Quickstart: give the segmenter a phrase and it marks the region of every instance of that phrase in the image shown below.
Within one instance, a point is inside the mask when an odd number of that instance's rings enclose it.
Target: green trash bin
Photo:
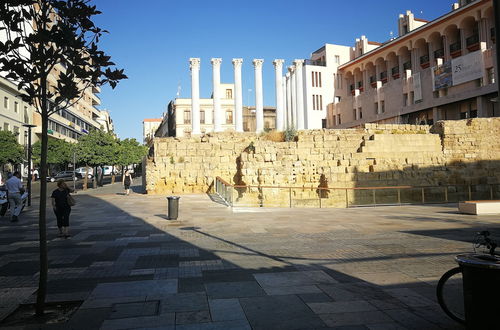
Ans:
[[[167,197],[168,203],[168,219],[171,220],[176,220],[178,217],[179,199],[181,198],[178,196],[169,196]]]

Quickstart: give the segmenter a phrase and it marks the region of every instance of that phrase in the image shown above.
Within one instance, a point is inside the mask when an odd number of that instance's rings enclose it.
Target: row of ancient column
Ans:
[[[276,107],[276,130],[282,131],[286,128],[294,127],[298,129],[304,129],[303,70],[302,71],[304,60],[295,60],[293,66],[290,66],[284,80],[282,74],[284,59],[275,59],[273,62],[275,69]],[[191,83],[192,121],[192,130],[191,134],[201,134],[200,121],[199,82],[200,58],[190,58]],[[232,62],[234,70],[234,118],[235,130],[238,132],[243,132],[242,87],[241,69],[243,61],[241,58],[234,58]],[[222,126],[223,118],[220,99],[220,70],[222,58],[211,58],[213,74],[213,100],[214,122],[214,131],[219,132],[223,130]],[[256,132],[260,134],[264,129],[263,93],[262,76],[262,71],[263,59],[253,59],[255,79]]]

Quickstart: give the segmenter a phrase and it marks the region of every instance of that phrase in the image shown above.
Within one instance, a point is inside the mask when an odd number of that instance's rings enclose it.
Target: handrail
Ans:
[[[470,200],[473,198],[488,199],[493,200],[499,192],[500,185],[492,184],[479,184],[475,185],[467,184],[454,184],[434,186],[414,186],[410,185],[392,186],[364,187],[350,187],[280,186],[258,185],[241,185],[231,184],[217,175],[214,185],[215,191],[227,206],[234,207],[235,205],[242,205],[239,201],[246,192],[241,189],[248,190],[249,196],[253,195],[252,189],[259,190],[257,206],[263,207],[265,200],[263,196],[267,194],[266,189],[273,190],[270,194],[281,194],[280,190],[289,195],[287,203],[290,207],[297,205],[294,201],[299,203],[316,199],[321,209],[324,205],[323,199],[328,200],[328,193],[338,194],[338,192],[345,192],[345,198],[336,199],[337,203],[345,199],[345,207],[373,205],[382,205],[423,204],[436,203],[436,193],[440,195],[437,202],[446,203],[455,200],[460,196],[466,200]],[[360,202],[352,199],[356,191],[365,193],[371,191],[370,201],[366,201]],[[420,197],[415,198],[406,196],[404,199],[402,194],[414,193],[416,189]],[[481,194],[488,194],[490,198],[476,197],[478,193]],[[276,204],[276,200],[269,205],[283,205],[284,200]],[[299,191],[299,195],[292,198],[292,192]],[[386,201],[388,196],[395,199],[392,201]],[[391,191],[397,191],[397,195],[390,195]],[[489,187],[489,189],[477,189],[484,186]],[[307,195],[315,192],[317,195],[312,196]],[[386,190],[389,195],[384,195]]]

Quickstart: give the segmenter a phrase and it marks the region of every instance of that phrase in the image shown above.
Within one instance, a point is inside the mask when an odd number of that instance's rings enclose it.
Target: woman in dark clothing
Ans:
[[[131,185],[133,181],[132,180],[132,176],[129,170],[126,170],[125,174],[123,177],[123,182],[125,190],[125,193],[128,197],[130,189],[130,185]]]
[[[68,197],[71,191],[66,184],[61,178],[57,183],[58,188],[53,191],[51,196],[52,202],[52,206],[57,219],[57,225],[59,229],[59,237],[63,237],[66,238],[70,237],[69,230],[69,216],[71,211],[71,207],[68,202]]]

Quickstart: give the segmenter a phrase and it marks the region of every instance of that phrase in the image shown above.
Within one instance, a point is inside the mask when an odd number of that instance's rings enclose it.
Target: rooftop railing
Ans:
[[[367,206],[426,204],[434,204],[455,203],[467,200],[493,200],[500,199],[500,184],[459,185],[427,186],[400,186],[343,188],[315,187],[271,186],[263,186],[234,185],[216,176],[215,185],[215,190],[228,207],[285,207],[289,208],[300,207],[333,208],[343,208]]]

